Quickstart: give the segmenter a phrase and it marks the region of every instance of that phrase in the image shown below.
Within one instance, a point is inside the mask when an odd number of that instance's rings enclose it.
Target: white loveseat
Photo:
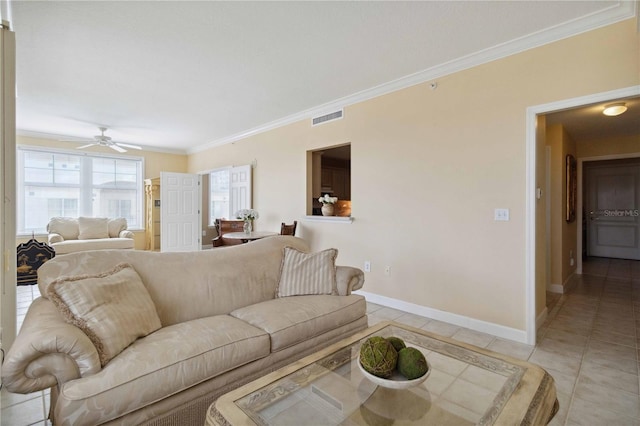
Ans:
[[[9,392],[26,393],[51,388],[51,419],[54,425],[203,425],[209,405],[221,394],[355,333],[367,327],[366,302],[362,296],[350,293],[362,287],[365,276],[360,269],[335,265],[336,251],[331,249],[311,254],[305,240],[290,236],[276,236],[219,250],[177,253],[111,250],[74,253],[52,259],[38,269],[38,283],[41,294],[30,306],[20,331],[8,353],[2,368],[2,382]],[[152,324],[145,337],[138,338],[119,352],[113,350],[111,360],[103,357],[108,341],[103,339],[96,345],[78,322],[68,323],[67,312],[60,308],[61,284],[68,292],[82,286],[92,291],[125,271],[138,277],[136,291],[125,282],[124,298],[118,299],[118,288],[106,287],[107,297],[90,297],[97,307],[111,303],[117,308],[148,292],[146,307],[129,311],[137,317],[129,321],[121,315],[104,315],[96,326],[114,325],[119,334],[138,329],[139,325]],[[91,316],[98,309],[86,309]]]
[[[57,255],[65,254],[79,251],[113,249],[134,249],[134,234],[127,229],[127,221],[123,218],[99,218],[81,217],[77,218],[61,217],[53,217],[47,225],[48,237],[48,243],[55,251]]]

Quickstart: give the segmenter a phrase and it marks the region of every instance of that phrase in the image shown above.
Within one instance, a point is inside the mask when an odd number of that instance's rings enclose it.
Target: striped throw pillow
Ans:
[[[338,249],[329,249],[316,253],[304,253],[290,247],[285,247],[281,270],[280,280],[276,292],[276,297],[283,297],[301,295],[329,294],[333,295],[337,295],[336,273],[335,260],[338,253]]]
[[[80,328],[89,338],[96,348],[102,366],[140,337],[145,336],[162,327],[154,304],[140,277],[130,264],[122,263],[103,273],[70,277],[62,277],[51,283],[47,291],[47,296],[56,306],[66,321]]]

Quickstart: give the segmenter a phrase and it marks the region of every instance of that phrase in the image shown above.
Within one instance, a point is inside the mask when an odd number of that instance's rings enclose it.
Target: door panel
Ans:
[[[617,226],[600,225],[596,227],[598,233],[596,237],[598,245],[603,246],[619,247],[634,248],[636,240],[636,233],[634,228]]]
[[[588,165],[585,170],[587,185],[587,207],[588,255],[593,256],[619,258],[640,260],[640,213],[640,161],[636,160],[632,161],[625,160],[617,163],[608,161]]]
[[[251,167],[248,165],[235,167],[230,170],[230,190],[231,210],[230,215],[233,216],[239,209],[248,209],[252,207],[251,198]]]
[[[161,243],[160,250],[164,252],[189,251],[196,251],[201,249],[200,238],[201,219],[200,214],[200,176],[195,174],[161,172]]]

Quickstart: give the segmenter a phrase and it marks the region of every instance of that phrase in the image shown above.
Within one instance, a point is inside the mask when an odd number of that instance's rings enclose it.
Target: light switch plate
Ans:
[[[509,209],[500,208],[496,208],[494,214],[494,220],[497,221],[509,221]]]

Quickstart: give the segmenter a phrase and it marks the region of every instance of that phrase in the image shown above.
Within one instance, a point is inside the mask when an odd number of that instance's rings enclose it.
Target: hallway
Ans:
[[[537,345],[529,360],[546,368],[555,379],[561,408],[552,424],[583,425],[640,425],[640,408],[638,362],[640,311],[640,261],[597,258],[590,258],[583,266],[583,275],[574,277],[573,285],[569,292],[562,296],[549,314],[547,321],[538,331]]]

